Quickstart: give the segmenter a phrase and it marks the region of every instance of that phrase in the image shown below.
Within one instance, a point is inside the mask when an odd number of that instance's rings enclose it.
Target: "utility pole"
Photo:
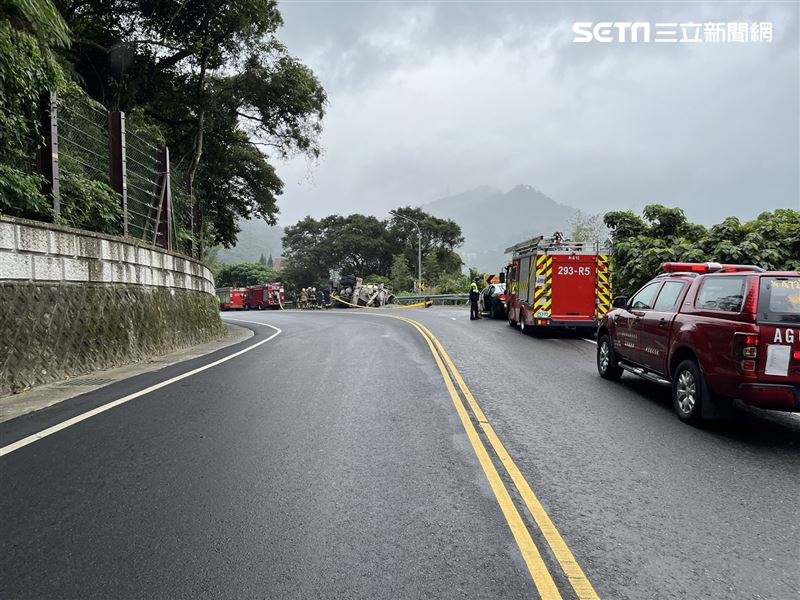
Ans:
[[[422,268],[421,249],[422,237],[421,230],[417,222],[414,220],[399,214],[394,211],[389,211],[392,216],[408,221],[413,224],[417,229],[418,235],[418,295],[422,295]]]

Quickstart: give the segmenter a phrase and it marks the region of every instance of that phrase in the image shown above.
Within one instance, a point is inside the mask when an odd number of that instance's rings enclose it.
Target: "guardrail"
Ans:
[[[419,296],[417,295],[399,296],[396,297],[397,303],[404,305],[417,303],[424,299],[429,299],[434,305],[456,305],[467,304],[469,301],[469,294],[442,294],[438,295]],[[288,300],[283,304],[286,309],[295,308],[293,300]]]
[[[438,295],[430,295],[420,296],[416,295],[410,296],[397,296],[396,299],[399,304],[410,304],[418,302],[422,298],[431,300],[435,305],[455,305],[464,304],[469,301],[469,294],[440,294]]]

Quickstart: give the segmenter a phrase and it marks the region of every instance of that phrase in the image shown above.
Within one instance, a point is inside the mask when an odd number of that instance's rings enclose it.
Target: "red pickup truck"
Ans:
[[[760,408],[800,412],[800,272],[766,272],[758,267],[743,265],[721,265],[717,263],[665,263],[663,273],[644,286],[630,298],[615,298],[612,310],[603,317],[598,329],[597,364],[600,377],[616,380],[626,371],[659,383],[671,385],[674,408],[681,420],[692,423],[724,414],[734,398]]]

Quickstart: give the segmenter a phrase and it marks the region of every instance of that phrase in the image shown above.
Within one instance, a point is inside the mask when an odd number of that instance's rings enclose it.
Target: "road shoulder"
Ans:
[[[20,416],[55,405],[75,397],[142,374],[156,371],[175,364],[201,357],[241,342],[253,336],[254,332],[250,329],[225,322],[225,334],[222,338],[163,355],[156,356],[145,362],[132,363],[111,369],[89,373],[65,380],[33,388],[17,394],[0,397],[0,424]]]

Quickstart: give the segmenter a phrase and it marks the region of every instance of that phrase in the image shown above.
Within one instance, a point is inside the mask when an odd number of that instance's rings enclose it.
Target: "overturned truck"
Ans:
[[[332,306],[337,307],[359,306],[372,307],[378,307],[396,303],[395,295],[383,284],[376,284],[364,283],[362,278],[351,275],[342,276],[337,273],[331,273],[331,285],[333,292],[331,299]]]

